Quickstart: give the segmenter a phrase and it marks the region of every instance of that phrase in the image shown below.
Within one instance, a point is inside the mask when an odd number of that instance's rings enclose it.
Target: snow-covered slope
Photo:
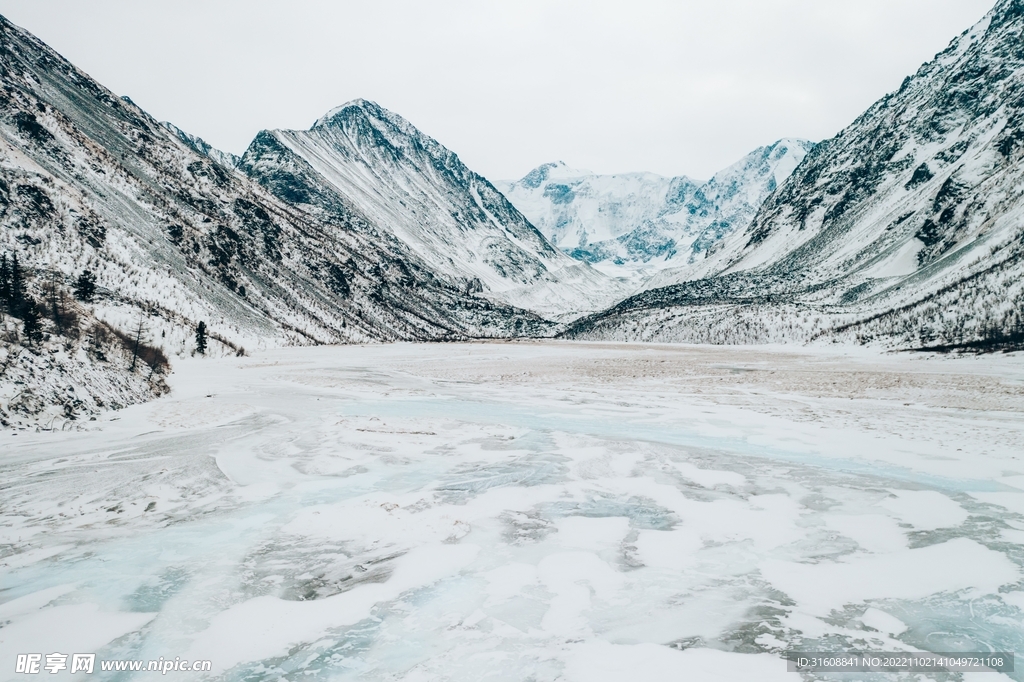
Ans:
[[[814,145],[804,140],[785,139],[756,150],[703,184],[684,176],[669,178],[649,173],[602,175],[570,168],[561,162],[542,165],[517,181],[497,184],[513,203],[560,248],[608,273],[634,275],[642,280],[666,268],[672,272],[658,275],[660,279],[681,279],[721,237],[746,227],[765,198],[783,182]]]
[[[789,338],[856,339],[910,347],[976,347],[1024,342],[1024,59],[1024,0],[1001,0],[987,16],[839,134],[815,147],[785,183],[767,199],[748,228],[720,239],[694,274],[718,276],[648,292],[622,303],[611,312],[584,321],[570,334],[590,337],[705,338],[716,325],[722,329],[709,337],[727,341],[779,339],[780,329],[790,328]]]
[[[467,289],[503,302],[554,316],[598,310],[614,301],[622,292],[619,284],[555,249],[491,183],[465,166],[456,155],[400,117],[372,102],[357,100],[332,110],[306,131],[277,130],[260,132],[237,166],[284,200],[330,216],[337,212],[358,211],[379,229],[389,232],[438,273],[466,281]]]
[[[87,268],[97,274],[100,297],[82,314],[127,332],[140,316],[146,319],[150,340],[172,355],[191,351],[194,325],[205,320],[215,338],[211,352],[287,344],[441,339],[542,334],[551,326],[536,315],[473,295],[465,279],[440,271],[354,205],[338,203],[329,211],[287,202],[238,171],[212,160],[193,138],[161,125],[131,102],[114,95],[29,34],[0,18],[0,219],[0,253],[17,254],[29,274],[29,293],[39,298],[52,283],[66,293],[71,280]],[[66,337],[71,349],[90,340]],[[71,351],[70,362],[91,362]],[[44,333],[59,333],[47,325]]]

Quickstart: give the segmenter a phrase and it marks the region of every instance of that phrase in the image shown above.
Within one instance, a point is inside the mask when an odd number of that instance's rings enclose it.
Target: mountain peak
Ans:
[[[778,140],[774,143],[768,146],[768,149],[773,150],[785,148],[792,149],[798,149],[807,151],[814,147],[817,143],[812,141],[801,138],[786,137]]]
[[[543,164],[533,169],[519,180],[512,184],[516,184],[533,189],[537,189],[544,183],[551,179],[581,178],[594,175],[593,171],[568,166],[563,160]]]
[[[400,154],[415,148],[445,164],[457,162],[456,155],[401,116],[370,100],[354,99],[331,110],[315,122],[308,132],[334,137],[340,135],[372,147],[389,148]]]
[[[397,124],[401,127],[413,127],[399,116],[376,103],[370,100],[357,98],[333,108],[315,122],[310,130],[332,125],[332,123],[348,121],[355,116],[360,115],[379,120],[383,120],[393,124]]]
[[[561,167],[565,167],[564,161],[557,161],[543,164],[532,170],[522,178],[519,182],[527,187],[538,188],[541,184],[547,180],[552,170]]]

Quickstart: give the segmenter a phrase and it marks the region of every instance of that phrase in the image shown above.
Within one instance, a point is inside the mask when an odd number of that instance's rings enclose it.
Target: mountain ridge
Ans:
[[[747,229],[724,238],[708,252],[703,281],[651,291],[623,302],[607,313],[583,320],[567,334],[581,338],[628,337],[633,334],[655,338],[703,338],[698,326],[717,326],[756,293],[765,321],[757,331],[719,332],[733,342],[779,339],[778,325],[791,327],[791,339],[827,339],[877,343],[891,347],[947,348],[998,345],[1020,337],[1024,294],[1021,290],[1022,248],[1021,219],[1024,215],[1024,40],[1024,2],[1002,0],[982,19],[834,137],[819,144],[778,190],[768,197]],[[700,309],[701,302],[713,300],[722,310]],[[793,306],[787,322],[783,306]]]
[[[169,121],[162,121],[161,125],[174,134],[182,141],[199,153],[211,158],[227,168],[232,168],[236,167],[241,157],[231,153],[222,151],[214,147],[198,136],[190,134]]]

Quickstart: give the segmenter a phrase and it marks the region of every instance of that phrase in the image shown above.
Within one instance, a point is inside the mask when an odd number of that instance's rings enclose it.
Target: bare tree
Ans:
[[[138,323],[133,335],[134,339],[133,344],[133,353],[132,362],[130,367],[130,371],[134,371],[139,355],[140,344],[142,344],[143,336],[148,333],[148,328],[145,324],[145,314],[140,312]]]
[[[48,294],[53,322],[59,335],[64,335],[63,313],[62,306],[58,306],[58,295],[57,274],[55,269],[50,274],[50,279],[48,289]]]

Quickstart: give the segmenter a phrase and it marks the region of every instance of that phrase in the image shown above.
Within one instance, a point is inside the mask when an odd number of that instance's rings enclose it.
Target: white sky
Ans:
[[[240,154],[261,128],[306,128],[331,107],[362,96],[397,112],[459,154],[470,167],[493,179],[518,178],[540,163],[555,160],[603,173],[641,170],[706,178],[758,146],[789,136],[818,140],[832,136],[986,13],[996,0],[359,0],[0,0],[0,13],[32,32],[117,94],[127,95],[160,120],[169,120],[222,149]]]

